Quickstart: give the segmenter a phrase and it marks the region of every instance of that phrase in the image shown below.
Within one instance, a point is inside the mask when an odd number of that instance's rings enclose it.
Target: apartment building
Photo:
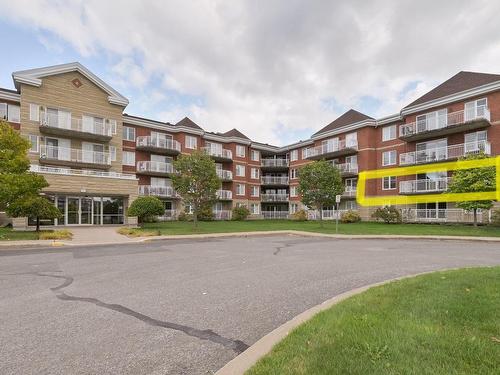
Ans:
[[[375,208],[359,206],[356,201],[358,173],[364,171],[453,160],[470,153],[500,154],[500,75],[466,72],[459,73],[405,107],[397,114],[377,119],[351,109],[312,135],[309,139],[281,147],[255,142],[236,129],[221,133],[208,132],[187,117],[174,124],[130,115],[123,112],[129,101],[78,62],[57,66],[21,71],[12,74],[16,90],[0,89],[0,115],[32,143],[29,155],[32,171],[44,175],[50,185],[43,193],[63,212],[64,219],[43,223],[47,225],[95,225],[136,223],[136,219],[127,217],[126,210],[137,196],[158,196],[165,204],[164,220],[175,219],[181,211],[190,212],[172,186],[173,162],[179,155],[199,150],[206,152],[215,160],[217,173],[223,182],[212,210],[216,219],[230,219],[232,207],[243,205],[249,208],[252,218],[267,219],[287,218],[291,213],[307,208],[302,205],[298,191],[300,167],[315,160],[328,160],[340,169],[345,189],[339,208],[325,207],[323,214],[324,218],[333,218],[344,210],[358,210],[364,219],[368,219]],[[452,177],[448,170],[418,175],[368,180],[365,190],[368,196],[386,196],[443,193]],[[407,221],[471,221],[471,215],[449,203],[428,202],[400,207]],[[14,224],[18,229],[34,224],[25,219],[14,219]],[[319,213],[308,210],[309,218],[315,218]],[[486,220],[488,215],[484,212],[481,219]]]

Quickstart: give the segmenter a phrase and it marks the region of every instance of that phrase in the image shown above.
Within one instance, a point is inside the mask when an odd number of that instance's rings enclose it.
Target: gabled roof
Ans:
[[[357,111],[353,109],[350,109],[342,115],[332,122],[312,135],[318,135],[332,130],[341,128],[345,126],[357,123],[362,121],[369,120],[374,120],[373,118]]]
[[[184,118],[175,124],[175,126],[180,126],[197,129],[199,130],[203,130],[203,129],[186,116],[185,118]]]
[[[18,90],[21,83],[39,87],[42,83],[42,78],[44,77],[66,73],[73,72],[78,72],[94,83],[109,95],[108,99],[110,103],[123,106],[127,106],[129,102],[127,98],[122,95],[81,64],[77,62],[64,64],[14,72],[12,75],[15,85]]]
[[[500,81],[500,75],[474,72],[461,71],[435,88],[423,95],[405,107],[406,108],[411,107],[455,94],[478,87],[491,83]]]
[[[249,138],[238,130],[234,128],[220,135],[227,137],[233,137],[246,139],[250,140],[250,138]]]

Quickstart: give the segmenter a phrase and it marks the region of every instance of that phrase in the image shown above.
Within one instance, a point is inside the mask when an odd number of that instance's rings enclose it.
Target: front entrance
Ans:
[[[88,197],[67,197],[67,217],[66,219],[67,225],[85,225],[100,224],[98,223],[94,223],[94,217],[93,212],[94,208],[93,199]]]

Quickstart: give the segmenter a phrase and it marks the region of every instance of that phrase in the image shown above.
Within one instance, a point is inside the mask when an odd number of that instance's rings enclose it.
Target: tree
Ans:
[[[204,208],[214,203],[217,198],[216,193],[221,185],[221,181],[217,175],[214,161],[207,154],[200,152],[193,152],[192,154],[180,156],[174,163],[174,167],[176,171],[172,178],[174,188],[181,197],[186,205],[190,205],[192,209],[194,226],[197,227],[198,218]]]
[[[453,174],[452,179],[448,187],[448,192],[453,193],[486,192],[489,191],[495,191],[496,187],[495,182],[496,182],[495,173],[496,175],[495,167],[485,167],[481,168],[474,168],[462,170],[456,170]],[[477,226],[477,209],[489,209],[493,207],[493,200],[479,200],[477,201],[460,201],[456,203],[456,206],[467,211],[473,211],[474,217],[474,226]],[[460,160],[477,160],[486,158],[487,156],[482,152],[478,154],[470,154]]]
[[[128,216],[135,216],[138,218],[138,222],[141,223],[151,221],[154,217],[162,215],[165,213],[165,209],[164,205],[161,200],[156,197],[150,196],[144,196],[136,199],[132,202],[128,210]]]
[[[338,169],[329,162],[322,160],[313,162],[302,167],[299,174],[299,192],[302,197],[302,201],[307,207],[319,210],[320,216],[320,221],[322,226],[322,211],[324,207],[334,205],[336,201],[336,195],[341,195],[344,191],[344,186]]]
[[[7,213],[13,217],[28,217],[36,220],[36,231],[39,232],[40,228],[40,219],[54,219],[63,217],[60,210],[51,202],[43,196],[35,195],[36,196],[24,197],[13,202],[7,207]]]
[[[49,186],[47,182],[43,176],[29,172],[30,163],[27,154],[31,144],[25,139],[5,121],[0,121],[0,210],[5,209],[13,202],[21,199],[28,198],[38,195],[42,188]]]

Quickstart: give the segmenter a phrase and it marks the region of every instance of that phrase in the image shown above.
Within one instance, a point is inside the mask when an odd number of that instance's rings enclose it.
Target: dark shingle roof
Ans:
[[[234,128],[220,135],[227,137],[234,137],[246,139],[250,140],[250,138],[249,138],[238,130]]]
[[[365,120],[374,120],[373,118],[357,111],[352,109],[350,109],[342,115],[332,122],[312,135],[320,134],[331,130],[336,129],[352,124]]]
[[[176,123],[175,126],[182,126],[196,129],[203,130],[203,129],[186,116],[185,118]]]
[[[417,99],[405,107],[406,108],[428,102],[437,99],[451,95],[490,83],[500,81],[500,75],[494,74],[481,73],[461,71],[449,79],[438,86]]]

